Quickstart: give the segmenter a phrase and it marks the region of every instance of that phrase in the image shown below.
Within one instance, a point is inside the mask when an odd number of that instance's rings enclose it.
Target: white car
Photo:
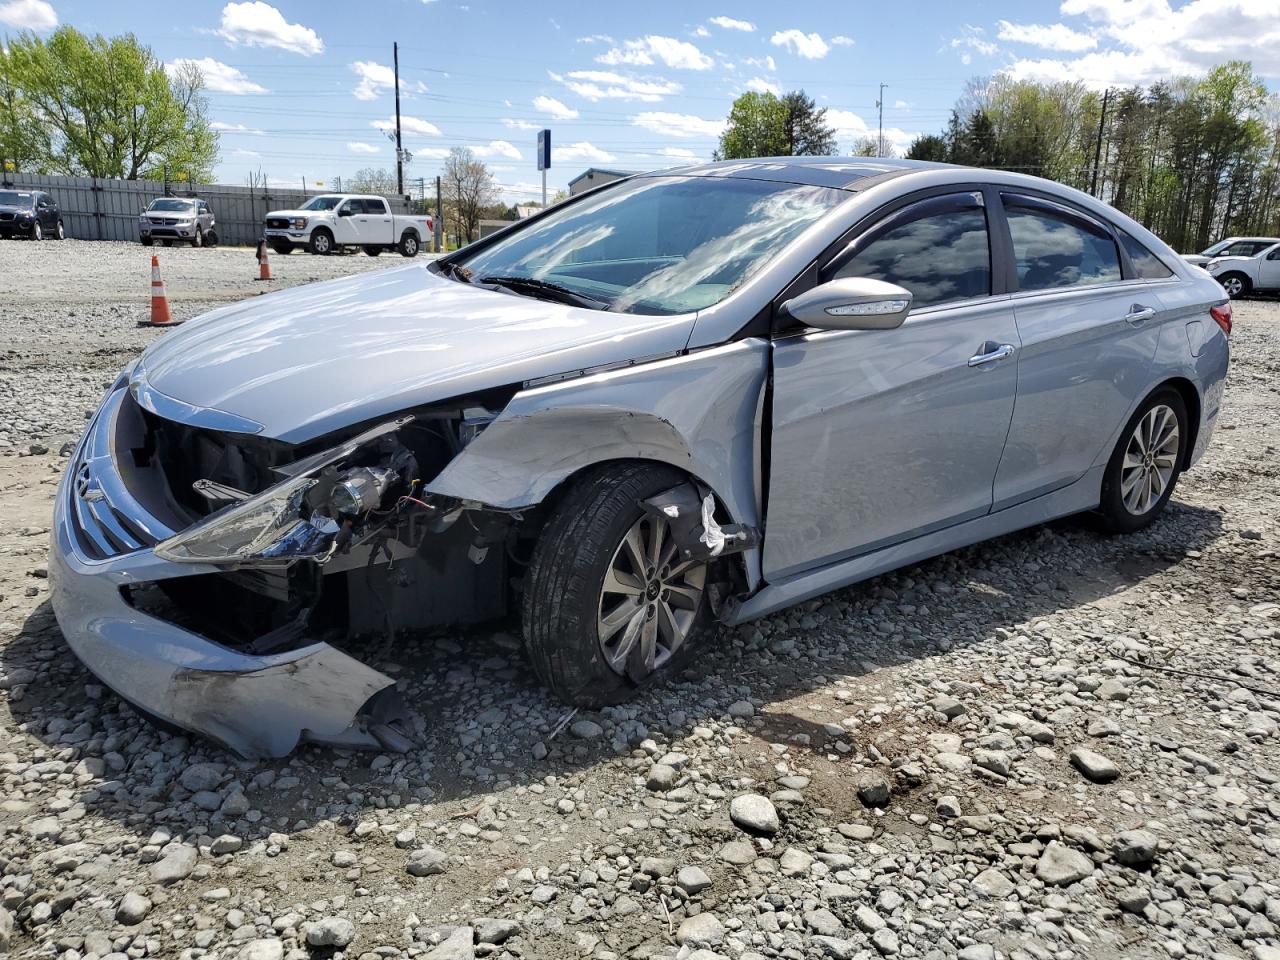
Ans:
[[[433,235],[433,222],[430,216],[392,214],[384,198],[377,195],[324,194],[315,197],[299,209],[268,212],[264,220],[264,236],[273,251],[279,254],[287,254],[302,246],[317,254],[329,254],[342,247],[360,247],[371,257],[386,251],[398,250],[405,257],[415,257],[426,238]]]
[[[1183,254],[1183,260],[1198,266],[1205,266],[1212,260],[1219,257],[1238,256],[1250,257],[1280,241],[1280,237],[1227,237],[1197,254]]]
[[[1280,292],[1280,240],[1250,256],[1222,256],[1210,261],[1204,268],[1220,283],[1231,298],[1238,298],[1254,292]]]

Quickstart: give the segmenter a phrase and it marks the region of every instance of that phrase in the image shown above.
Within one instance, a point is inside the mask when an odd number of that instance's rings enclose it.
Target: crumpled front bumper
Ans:
[[[109,395],[74,455],[57,493],[49,565],[53,609],[69,646],[90,671],[128,702],[166,721],[206,736],[247,757],[285,756],[302,741],[374,748],[383,744],[365,710],[394,680],[320,641],[280,653],[258,656],[241,653],[134,607],[126,597],[127,589],[154,582],[216,572],[212,566],[172,563],[157,556],[149,546],[104,557],[92,557],[83,545],[87,513],[72,500],[90,491],[97,514],[130,518],[129,529],[148,527],[151,522],[114,474],[110,440],[123,389]],[[79,480],[89,465],[97,482],[87,487]]]

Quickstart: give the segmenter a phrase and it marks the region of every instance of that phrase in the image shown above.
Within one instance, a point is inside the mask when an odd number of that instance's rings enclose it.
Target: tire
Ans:
[[[633,569],[625,540],[629,532],[657,522],[639,507],[639,502],[676,485],[686,478],[672,467],[631,462],[592,469],[576,480],[557,504],[542,531],[526,574],[522,614],[527,650],[537,676],[557,697],[574,706],[596,708],[624,701],[645,684],[675,672],[710,629],[711,614],[706,593],[707,564],[680,565],[668,562],[671,573],[667,582],[682,592],[662,590],[663,582],[652,578],[647,588],[617,565]],[[664,611],[684,622],[683,641],[672,651],[659,623]],[[611,581],[641,594],[633,598],[606,590],[606,576],[612,574]],[[645,650],[644,641],[651,640],[652,662],[645,664],[640,653],[626,659],[624,650]],[[630,636],[626,625],[602,638],[602,618],[616,624],[636,625]],[[643,532],[637,534],[648,549]],[[676,620],[663,619],[669,627]]]
[[[399,252],[403,257],[410,258],[416,257],[420,249],[420,240],[417,234],[412,231],[407,231],[402,236],[397,246]]]
[[[31,239],[34,241],[42,241],[44,236],[43,229],[39,221],[33,223],[31,234]]]
[[[1185,401],[1176,390],[1166,387],[1153,392],[1140,406],[1127,423],[1108,462],[1104,475],[1099,512],[1104,530],[1115,533],[1133,533],[1153,523],[1164,510],[1175,488],[1185,460],[1189,428]],[[1160,438],[1166,435],[1171,420],[1176,426],[1176,434],[1171,443]],[[1154,451],[1149,440],[1154,429],[1156,442]],[[1167,473],[1160,464],[1167,464]],[[1146,478],[1153,478],[1148,486]]]
[[[309,248],[311,253],[319,255],[326,255],[331,254],[334,250],[334,239],[332,234],[326,229],[321,228],[314,230],[309,240]]]
[[[286,242],[280,243],[272,243],[271,246],[272,251],[278,255],[285,256],[291,254],[294,250],[294,245]]]
[[[1217,279],[1230,299],[1238,299],[1247,295],[1251,292],[1251,282],[1247,276],[1238,272],[1230,272]]]
[[[204,233],[204,245],[207,247],[217,247],[219,240],[216,229],[210,229]]]
[[[369,245],[362,248],[367,256],[374,257],[378,257],[383,251],[383,247],[376,245]]]
[[[204,246],[204,239],[203,232],[198,226],[196,232],[190,242],[193,248],[200,248]]]
[[[167,248],[171,246],[173,241],[169,239],[161,239],[157,241],[160,246]]]
[[[140,242],[142,246],[149,247],[153,245],[153,241],[150,236],[140,237]]]
[[[64,240],[66,237],[64,225],[63,221],[57,220],[56,226],[55,239],[60,240]]]

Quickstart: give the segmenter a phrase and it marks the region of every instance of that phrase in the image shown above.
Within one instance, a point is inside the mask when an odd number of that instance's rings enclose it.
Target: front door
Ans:
[[[1280,244],[1263,255],[1259,269],[1259,288],[1271,291],[1280,290]]]
[[[1014,408],[1019,344],[1012,306],[1007,296],[993,296],[989,230],[981,195],[965,193],[930,198],[898,210],[859,237],[823,271],[822,280],[845,276],[870,276],[902,285],[913,292],[913,310],[901,328],[881,331],[802,331],[775,339],[769,485],[763,559],[765,578],[778,580],[986,514],[992,505],[992,486]]]
[[[334,229],[335,241],[338,245],[357,245],[363,242],[361,234],[359,220],[363,217],[364,211],[363,201],[356,199],[349,199],[340,204],[335,213]]]

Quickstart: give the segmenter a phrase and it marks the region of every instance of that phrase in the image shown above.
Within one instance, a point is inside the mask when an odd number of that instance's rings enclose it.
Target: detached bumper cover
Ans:
[[[375,748],[386,742],[375,735],[373,722],[361,714],[377,694],[394,685],[394,680],[321,641],[275,655],[253,656],[229,648],[130,605],[123,590],[163,580],[215,572],[215,567],[165,562],[148,547],[101,558],[89,557],[76,530],[82,516],[72,498],[84,496],[80,485],[72,481],[89,461],[99,476],[111,466],[95,455],[108,448],[120,392],[107,399],[77,450],[57,494],[49,567],[53,609],[69,646],[90,671],[124,699],[159,718],[206,736],[247,757],[280,757],[305,741]],[[109,507],[127,516],[138,504],[116,501]],[[119,499],[124,485],[104,484]],[[148,517],[133,517],[138,526],[147,525]]]

